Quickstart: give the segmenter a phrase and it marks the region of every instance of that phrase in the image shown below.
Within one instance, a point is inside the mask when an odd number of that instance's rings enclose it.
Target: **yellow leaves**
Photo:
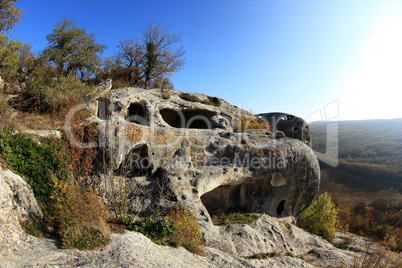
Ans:
[[[21,15],[21,8],[17,9],[14,6],[14,5],[16,1],[14,0],[3,0],[1,1],[0,10],[0,32],[9,32],[9,31],[14,25],[20,21]]]

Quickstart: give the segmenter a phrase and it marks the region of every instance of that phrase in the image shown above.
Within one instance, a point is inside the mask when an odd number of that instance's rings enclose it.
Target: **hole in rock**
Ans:
[[[277,212],[276,210],[278,216],[281,216],[283,214],[285,207],[285,200],[282,200],[279,204],[277,208]]]
[[[201,196],[201,200],[204,205],[210,214],[214,214],[214,211],[223,210],[227,210],[233,208],[240,208],[240,195],[241,185],[231,186],[233,185],[222,185],[206,193]]]
[[[143,144],[136,146],[128,153],[118,169],[114,173],[119,176],[130,177],[143,176],[147,175],[151,173],[153,168],[153,165],[149,158],[147,145]]]
[[[143,105],[140,103],[133,103],[128,107],[126,120],[132,123],[134,123],[142,125],[148,125],[147,123],[146,116],[146,112]]]
[[[211,118],[218,113],[206,110],[178,111],[166,108],[159,111],[162,117],[165,122],[172,127],[179,128],[207,129],[211,129]]]
[[[203,194],[200,198],[203,204],[208,211],[210,215],[215,215],[222,212],[239,211],[247,212],[266,213],[272,216],[282,216],[285,211],[286,200],[283,200],[278,204],[276,200],[280,200],[284,197],[284,192],[277,192],[275,187],[263,180],[250,180],[234,185],[221,185]]]

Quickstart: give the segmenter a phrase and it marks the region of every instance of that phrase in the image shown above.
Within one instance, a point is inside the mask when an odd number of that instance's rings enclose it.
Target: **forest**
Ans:
[[[390,245],[394,250],[402,251],[402,168],[400,164],[402,160],[402,119],[373,120],[346,121],[334,122],[314,122],[310,124],[313,142],[313,149],[318,152],[325,153],[327,134],[327,124],[338,124],[339,166],[333,167],[321,161],[321,181],[320,192],[329,192],[337,208],[337,230],[343,230],[366,236]]]
[[[379,120],[343,121],[337,122],[338,126],[339,152],[339,165],[335,168],[354,174],[364,176],[374,179],[385,180],[402,183],[402,167],[400,164],[402,160],[402,119],[397,119]],[[310,124],[313,141],[313,149],[318,152],[325,153],[327,138],[327,124],[332,122],[327,122],[315,122]]]

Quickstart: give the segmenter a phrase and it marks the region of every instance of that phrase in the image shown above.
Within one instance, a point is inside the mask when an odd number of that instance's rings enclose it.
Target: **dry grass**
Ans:
[[[227,211],[221,210],[218,210],[211,212],[211,216],[213,224],[216,225],[220,225],[241,224],[249,224],[253,222],[259,218],[257,214],[244,211],[240,210],[231,210]]]
[[[204,241],[202,239],[202,235],[197,223],[196,219],[187,211],[183,209],[177,209],[171,211],[166,217],[167,220],[175,224],[177,228],[174,233],[174,234],[170,239],[171,243],[176,246],[181,246],[185,248],[189,251],[195,254],[200,255],[204,254],[202,247],[204,245]]]

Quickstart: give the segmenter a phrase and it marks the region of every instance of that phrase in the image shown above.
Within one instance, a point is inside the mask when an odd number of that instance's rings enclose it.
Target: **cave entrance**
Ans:
[[[147,144],[142,144],[136,146],[128,153],[123,161],[117,170],[115,170],[115,175],[126,177],[132,177],[145,176],[151,173],[153,168],[153,165],[149,157]]]
[[[211,111],[205,110],[201,110],[179,111],[166,108],[159,111],[164,121],[170,126],[176,128],[180,128],[203,129],[211,129],[211,118],[218,114]]]
[[[147,123],[146,116],[146,112],[143,105],[140,103],[131,103],[127,110],[127,115],[126,120],[129,122],[138,124],[143,125],[148,125]]]
[[[272,216],[281,217],[288,214],[287,202],[284,198],[285,194],[286,193],[274,190],[278,187],[273,187],[270,183],[266,183],[266,180],[251,180],[234,185],[221,185],[202,195],[201,198],[202,203],[211,215],[215,215],[223,212],[234,211],[249,212],[266,213]]]
[[[282,216],[283,213],[285,209],[285,200],[282,200],[279,204],[276,211],[278,216]]]

